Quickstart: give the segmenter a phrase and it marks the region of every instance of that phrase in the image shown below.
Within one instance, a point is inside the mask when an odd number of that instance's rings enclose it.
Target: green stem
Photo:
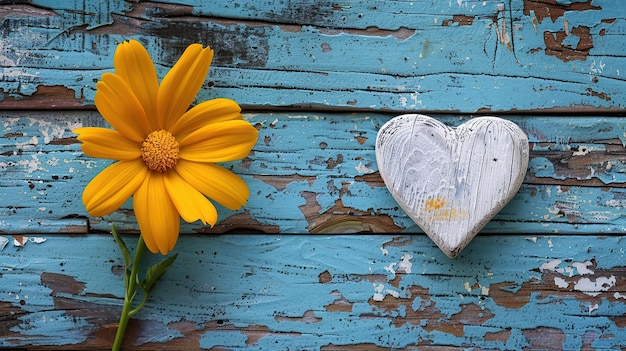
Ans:
[[[129,316],[131,317],[142,309],[146,302],[148,297],[148,293],[145,293],[145,291],[141,302],[139,305],[129,312]]]
[[[135,296],[136,295],[139,265],[145,248],[143,237],[140,235],[135,253],[134,260],[133,260],[131,273],[125,283],[126,290],[123,309],[121,314],[115,339],[112,349],[114,351],[119,351],[120,349],[124,334],[129,320],[132,307],[132,303]],[[137,310],[133,311],[137,313]]]

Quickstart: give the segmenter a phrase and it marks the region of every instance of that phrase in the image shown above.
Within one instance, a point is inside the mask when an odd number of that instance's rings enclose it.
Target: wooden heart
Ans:
[[[440,248],[448,256],[453,258],[462,250],[489,220],[509,202],[521,186],[528,164],[528,139],[524,132],[513,122],[494,117],[481,117],[472,119],[456,128],[449,127],[428,116],[411,114],[396,117],[384,124],[378,133],[376,144],[376,157],[380,174],[390,192],[402,208],[414,221]]]

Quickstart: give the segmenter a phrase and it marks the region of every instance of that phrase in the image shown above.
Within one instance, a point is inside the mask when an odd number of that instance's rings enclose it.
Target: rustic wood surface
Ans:
[[[272,107],[322,109],[366,109],[480,112],[545,111],[621,111],[624,107],[623,75],[626,47],[624,5],[613,0],[558,1],[519,0],[391,1],[378,2],[344,1],[340,3],[303,1],[267,2],[217,0],[207,3],[201,0],[144,2],[81,0],[65,0],[62,5],[50,0],[31,0],[23,4],[2,6],[2,74],[3,108],[64,107],[76,108],[92,102],[95,91],[95,82],[103,72],[112,68],[112,56],[118,42],[135,37],[147,46],[164,72],[190,42],[201,42],[217,48],[205,91],[199,97],[230,97],[247,107]]]
[[[180,255],[147,305],[131,323],[125,344],[127,349],[293,350],[603,350],[626,349],[626,120],[621,116],[626,105],[626,4],[612,0],[402,1],[162,1],[33,0],[0,2],[0,349],[108,349],[111,345],[123,299],[123,260],[109,232],[114,221],[133,247],[135,222],[130,204],[104,218],[89,218],[79,200],[83,187],[109,162],[84,157],[71,128],[104,124],[92,105],[96,80],[112,68],[114,48],[120,41],[133,38],[145,44],[163,75],[189,43],[200,42],[216,49],[215,60],[198,100],[224,96],[244,105],[245,117],[259,129],[259,141],[247,159],[226,165],[247,181],[253,193],[246,208],[236,213],[219,208],[220,222],[214,229],[186,223],[175,251]],[[455,259],[448,259],[399,207],[380,179],[374,149],[377,132],[392,116],[410,112],[429,113],[448,126],[457,126],[478,114],[497,115],[514,122],[529,136],[530,160],[522,187],[512,200]]]

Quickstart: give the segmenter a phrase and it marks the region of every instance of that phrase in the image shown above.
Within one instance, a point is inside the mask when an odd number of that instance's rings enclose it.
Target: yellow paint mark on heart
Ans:
[[[423,210],[420,212],[420,216],[427,220],[428,222],[449,221],[461,221],[467,219],[469,213],[465,210],[446,206],[447,200],[439,197],[437,197],[430,199],[426,200],[424,206]]]
[[[435,198],[426,200],[425,205],[425,210],[430,212],[440,210],[445,204],[446,200],[438,197]]]

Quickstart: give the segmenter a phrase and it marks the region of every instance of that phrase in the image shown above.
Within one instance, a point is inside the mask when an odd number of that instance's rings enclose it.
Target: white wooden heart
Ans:
[[[514,123],[497,117],[481,117],[472,119],[456,128],[451,128],[428,116],[411,114],[396,117],[384,124],[378,132],[376,143],[376,158],[380,174],[390,192],[402,208],[413,220],[440,248],[449,257],[454,258],[489,221],[496,214],[509,202],[521,186],[528,164],[528,139],[524,132]]]

